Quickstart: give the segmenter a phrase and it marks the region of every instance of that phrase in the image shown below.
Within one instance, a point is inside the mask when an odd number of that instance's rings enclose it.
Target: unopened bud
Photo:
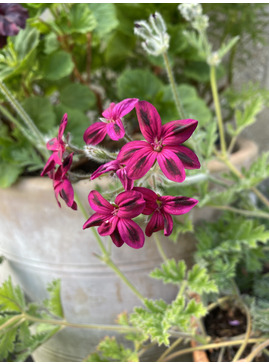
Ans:
[[[103,163],[113,160],[115,160],[117,157],[118,153],[116,153],[110,152],[103,148],[98,147],[91,145],[85,145],[84,148],[85,155],[90,159],[98,162]]]
[[[207,62],[209,66],[218,66],[220,64],[221,60],[221,59],[218,52],[212,52],[208,58],[207,57]]]
[[[190,21],[190,22],[194,20],[202,15],[202,9],[201,4],[197,3],[198,4],[190,3],[186,3],[184,4],[180,4],[178,7],[178,9],[183,17],[188,21]]]

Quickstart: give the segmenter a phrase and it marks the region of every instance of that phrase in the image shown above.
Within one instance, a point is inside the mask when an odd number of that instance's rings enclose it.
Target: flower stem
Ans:
[[[160,255],[164,261],[167,261],[168,259],[164,251],[160,241],[158,233],[155,233],[154,235],[154,239],[158,250]]]
[[[209,344],[196,346],[197,347],[188,348],[178,351],[166,357],[163,361],[170,361],[175,358],[185,354],[191,353],[197,350],[204,350],[217,349],[223,347],[236,346],[241,345],[244,340],[245,339],[242,339],[238,340],[233,340],[216,343]],[[264,341],[264,338],[254,338],[248,340],[248,344],[262,342]]]
[[[239,360],[246,347],[248,343],[249,338],[251,334],[251,327],[252,329],[251,320],[251,316],[248,308],[242,301],[244,309],[246,314],[247,320],[247,328],[245,338],[236,354],[233,359],[232,362],[235,362]]]
[[[179,114],[180,119],[184,119],[184,113],[183,109],[177,90],[175,80],[173,74],[168,57],[168,56],[167,52],[164,52],[163,55],[164,62],[168,77],[172,90],[174,98],[175,103]]]
[[[215,107],[218,124],[219,133],[220,137],[221,151],[223,156],[227,155],[226,154],[226,147],[224,129],[222,116],[217,87],[215,66],[210,66],[210,80],[212,93]]]
[[[144,302],[144,298],[142,294],[141,294],[115,264],[111,259],[109,254],[104,245],[101,238],[95,228],[94,227],[91,229],[101,250],[103,254],[103,257],[101,257],[102,261],[106,263],[119,277],[131,290],[142,302]],[[88,219],[88,214],[76,192],[75,193],[75,199],[79,208],[83,214],[86,219]]]
[[[157,361],[158,362],[162,362],[165,357],[177,346],[183,341],[183,338],[179,337],[181,338],[179,338],[173,342],[174,343],[170,345],[162,354]]]
[[[43,323],[52,325],[68,327],[86,329],[104,330],[121,331],[132,331],[136,332],[139,330],[136,328],[117,325],[112,325],[92,324],[83,324],[71,323],[67,321],[54,320],[50,319],[42,319],[25,313],[23,314],[25,318],[25,319],[32,322]]]
[[[257,217],[269,219],[269,214],[265,212],[261,211],[251,211],[239,209],[229,206],[223,206],[211,205],[207,205],[210,207],[220,210],[225,210],[237,213],[245,216],[252,217]]]
[[[256,347],[245,359],[246,362],[249,362],[253,361],[254,358],[264,349],[268,346],[269,346],[269,339],[265,341]]]
[[[43,156],[46,150],[46,157],[48,156],[47,151],[45,148],[45,141],[42,135],[30,117],[25,111],[18,101],[15,98],[2,81],[0,81],[0,91],[6,98],[10,103],[13,108],[20,116],[34,137],[38,140],[40,144],[39,149],[43,154]]]

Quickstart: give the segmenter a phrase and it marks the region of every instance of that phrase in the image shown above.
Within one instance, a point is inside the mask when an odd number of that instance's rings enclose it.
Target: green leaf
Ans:
[[[7,188],[9,187],[16,182],[18,178],[23,171],[23,170],[19,165],[8,162],[0,161],[0,167],[1,171],[0,178],[0,188]]]
[[[55,33],[50,32],[45,36],[44,43],[45,41],[44,50],[45,54],[50,54],[58,50],[60,46],[60,44]]]
[[[10,312],[14,311],[16,312],[20,312],[25,309],[25,302],[24,295],[20,287],[18,286],[13,286],[11,279],[9,276],[8,280],[5,281],[0,288],[0,310],[3,311]]]
[[[22,104],[25,110],[30,116],[36,125],[42,132],[46,133],[55,125],[56,121],[56,116],[54,112],[53,107],[49,100],[45,97],[37,96],[32,96],[24,100]]]
[[[95,27],[94,31],[96,31],[99,37],[102,38],[109,34],[111,31],[117,27],[119,23],[117,19],[115,5],[112,3],[90,3],[92,4],[88,4],[88,5],[94,16],[97,22],[97,26]]]
[[[5,334],[4,335],[1,331],[0,334],[0,360],[3,361],[8,357],[8,354],[13,352],[14,348],[14,343],[16,336],[17,328],[12,328],[5,332]]]
[[[47,290],[50,294],[50,298],[49,299],[44,301],[44,304],[52,314],[59,317],[64,318],[64,315],[62,307],[60,292],[61,285],[61,281],[59,279],[52,282],[48,285]]]
[[[136,362],[138,361],[138,357],[136,353],[134,353],[129,349],[124,348],[124,346],[116,341],[115,337],[109,338],[111,337],[107,337],[102,341],[100,342],[98,346],[98,350],[102,352],[102,355],[106,358],[110,358],[116,360],[120,362]]]
[[[130,70],[125,70],[120,76],[117,81],[117,86],[118,94],[120,99],[127,98],[138,98],[142,100],[146,100],[152,102],[157,94],[163,86],[161,81],[151,72],[147,70],[135,69]]]
[[[235,135],[237,135],[242,132],[242,130],[251,125],[255,123],[257,115],[262,111],[263,107],[263,102],[262,97],[257,97],[252,99],[248,102],[243,105],[243,108],[242,112],[240,109],[235,110],[235,116],[236,126]]]
[[[77,109],[82,111],[86,111],[88,110],[95,105],[96,99],[96,98],[93,92],[85,85],[74,83],[75,84],[70,84],[65,87],[65,88],[61,90],[60,97],[59,96],[60,101],[68,107],[71,108]]]
[[[68,15],[69,25],[66,29],[68,34],[73,33],[87,33],[92,31],[96,28],[97,24],[96,20],[94,16],[87,3],[78,3],[76,4],[72,4],[72,6]]]
[[[206,293],[214,292],[218,292],[218,289],[215,282],[211,280],[205,268],[202,268],[197,264],[193,266],[193,267],[188,273],[187,279],[188,281],[188,288],[192,291],[199,294]]]
[[[105,60],[106,63],[109,68],[113,67],[114,68],[118,68],[121,72],[122,66],[126,64],[126,60],[132,55],[132,51],[135,46],[135,40],[118,31],[115,31],[108,40],[106,48],[104,52]]]
[[[218,54],[220,58],[221,59],[229,52],[231,48],[235,46],[235,44],[239,41],[240,37],[238,36],[234,37],[228,42],[223,44],[222,44],[219,50],[218,49]]]
[[[150,277],[163,280],[164,283],[170,283],[178,285],[184,280],[186,271],[186,265],[184,261],[179,261],[177,264],[174,259],[170,259],[161,265],[161,269],[157,268],[152,272],[150,273]]]
[[[131,315],[130,319],[133,325],[143,330],[143,332],[151,337],[152,341],[156,341],[159,345],[163,344],[167,346],[169,345],[169,335],[167,331],[169,329],[165,327],[164,328],[163,319],[167,305],[163,300],[158,300],[154,301],[145,299],[146,309],[140,307],[136,307]]]
[[[71,55],[63,50],[59,50],[50,54],[42,60],[42,64],[41,67],[44,78],[48,80],[55,81],[67,76],[70,75],[73,70],[74,66]]]

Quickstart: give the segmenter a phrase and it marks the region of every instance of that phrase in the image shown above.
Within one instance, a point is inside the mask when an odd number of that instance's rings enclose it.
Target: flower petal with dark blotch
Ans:
[[[151,147],[148,144],[146,148],[142,148],[134,153],[132,157],[127,163],[126,169],[128,177],[135,180],[142,178],[150,169],[153,165],[156,160],[157,154],[157,152],[152,151]]]
[[[63,116],[59,129],[58,136],[58,140],[61,140],[63,136],[65,129],[67,125],[68,119],[67,113],[66,112]]]
[[[124,242],[131,247],[137,249],[142,248],[144,244],[145,238],[144,234],[142,230],[137,223],[129,219],[120,218],[118,222],[118,230],[121,237]]]
[[[169,122],[166,124],[162,126],[162,135],[163,143],[166,145],[178,145],[183,143],[188,139],[189,139],[192,134],[196,128],[198,123],[198,121],[191,119],[186,119],[184,120],[178,120]]]
[[[175,146],[171,147],[166,147],[168,148],[176,154],[183,164],[185,169],[199,169],[200,167],[200,163],[198,158],[196,154],[190,149],[187,147],[183,146],[173,147]],[[165,146],[164,149],[166,148]]]
[[[173,220],[170,214],[166,213],[167,212],[162,211],[164,224],[164,236],[168,236],[171,235],[171,234],[173,230]]]
[[[141,214],[144,209],[145,206],[145,202],[141,193],[134,191],[126,191],[121,193],[116,197],[115,202],[119,207],[118,211],[117,216],[121,218],[133,218]]]
[[[183,164],[180,160],[177,155],[168,149],[163,148],[162,152],[158,154],[157,160],[160,167],[165,176],[169,179],[176,182],[183,182],[185,178],[185,172]]]
[[[43,176],[48,173],[52,170],[53,170],[56,164],[53,154],[49,157],[49,158],[43,169],[43,170],[40,175]]]
[[[122,122],[119,118],[115,121],[107,124],[106,123],[107,133],[112,140],[118,140],[124,137],[125,133],[125,130]]]
[[[134,181],[127,176],[126,168],[121,168],[116,171],[116,174],[121,182],[125,190],[125,191],[132,190],[134,185]]]
[[[77,206],[75,202],[74,201],[74,191],[71,183],[68,179],[64,179],[61,184],[60,193],[60,195],[65,202],[68,207],[71,207],[76,210],[77,208]]]
[[[92,209],[97,212],[108,215],[111,214],[114,209],[114,207],[105,199],[103,197],[98,191],[94,190],[90,192],[88,198],[89,203]]]
[[[158,207],[157,201],[158,197],[158,196],[155,192],[150,189],[143,187],[134,187],[133,190],[142,193],[144,199],[146,203],[145,207],[142,213],[145,215],[151,215]]]
[[[112,161],[106,163],[100,166],[97,170],[93,172],[90,178],[92,180],[100,176],[105,173],[107,173],[113,171],[117,171],[119,168],[120,163],[116,160],[112,160]]]
[[[93,226],[99,226],[111,216],[109,214],[109,216],[97,213],[95,213],[84,223],[83,228],[84,229],[89,228]]]
[[[162,213],[159,211],[155,211],[152,216],[146,227],[145,233],[149,238],[152,234],[153,233],[164,229],[164,219]]]
[[[164,211],[170,214],[177,215],[181,215],[189,212],[198,202],[198,200],[191,198],[190,198],[183,196],[163,196],[159,198],[162,202],[162,206],[163,210]]]
[[[117,160],[119,160],[120,163],[125,163],[132,157],[134,153],[142,148],[146,148],[150,145],[145,141],[133,141],[129,142],[122,147],[118,155]]]
[[[112,111],[114,121],[115,120],[119,118],[121,118],[128,114],[128,113],[132,111],[136,104],[139,100],[135,98],[127,98],[129,99],[125,99],[115,105],[114,109]]]
[[[136,104],[135,108],[136,107],[137,116],[140,128],[142,134],[148,142],[153,143],[156,138],[159,140],[161,135],[162,125],[160,116],[155,107],[150,103],[146,101],[140,101]]]
[[[113,216],[113,217],[107,220],[106,220],[99,226],[98,231],[99,235],[103,236],[107,236],[112,234],[117,226],[118,218],[117,216]]]
[[[107,132],[106,127],[107,124],[102,122],[96,122],[88,127],[84,133],[83,138],[86,144],[88,144],[95,145],[100,143],[105,137]]]
[[[113,109],[114,109],[116,104],[113,102],[112,102],[107,109],[103,111],[102,116],[108,120],[112,120],[113,118]]]
[[[117,228],[115,230],[110,236],[113,242],[117,247],[121,247],[124,243],[123,239],[121,237]]]

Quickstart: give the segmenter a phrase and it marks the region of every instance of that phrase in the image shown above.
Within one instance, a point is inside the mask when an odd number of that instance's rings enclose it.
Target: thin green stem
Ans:
[[[249,362],[253,361],[254,358],[264,349],[268,346],[269,346],[269,339],[265,341],[256,347],[245,359],[246,362]]]
[[[231,300],[231,296],[227,296],[223,297],[219,299],[215,302],[212,303],[207,306],[207,310],[208,312],[212,310],[217,307],[223,303],[224,303]]]
[[[176,347],[183,341],[183,338],[179,338],[173,342],[173,344],[169,345],[171,346],[167,348],[162,354],[157,361],[158,362],[162,362],[165,357]]]
[[[185,354],[191,353],[197,350],[204,350],[217,349],[223,347],[236,346],[241,345],[244,340],[245,339],[240,339],[242,340],[233,340],[216,343],[209,344],[196,346],[197,347],[188,348],[175,352],[163,359],[164,362],[170,361],[175,358]],[[254,339],[249,339],[248,342],[249,344],[256,343],[263,341],[264,341],[264,338],[252,338]]]
[[[30,117],[25,111],[18,101],[17,101],[2,81],[0,81],[0,90],[2,93],[10,103],[13,108],[20,116],[31,132],[37,139],[40,143],[39,147],[40,151],[46,150],[45,147],[46,144],[44,139],[42,135]]]
[[[101,250],[103,254],[103,257],[99,258],[103,261],[112,269],[131,290],[142,302],[144,302],[144,298],[142,294],[138,291],[128,279],[115,264],[111,259],[108,252],[105,247],[100,236],[94,227],[93,226],[92,231]],[[79,208],[85,217],[87,220],[88,218],[88,214],[86,210],[80,200],[76,192],[75,193],[75,199]]]
[[[237,136],[233,136],[228,148],[227,153],[230,154],[232,153],[233,149],[237,139]]]
[[[161,243],[159,237],[158,233],[155,233],[154,235],[154,239],[159,253],[163,260],[165,261],[169,260],[168,259],[164,251]]]
[[[0,326],[0,331],[1,331],[9,327],[10,325],[18,322],[18,320],[20,321],[24,316],[25,315],[22,314],[14,316]]]
[[[210,66],[210,80],[212,93],[215,107],[218,124],[219,133],[220,137],[221,151],[223,156],[227,155],[226,154],[226,144],[225,139],[224,128],[221,110],[218,93],[216,78],[216,73],[215,66]]]
[[[173,95],[174,99],[179,115],[180,119],[184,119],[184,113],[183,109],[178,93],[175,81],[173,74],[168,57],[167,53],[165,52],[164,51],[163,56],[164,62],[168,77],[172,90]]]
[[[104,330],[121,331],[131,331],[136,332],[139,330],[138,329],[131,327],[122,326],[118,325],[112,325],[92,324],[81,324],[71,323],[67,321],[54,320],[50,319],[43,319],[24,313],[24,315],[25,319],[32,322],[49,324],[52,325],[68,327],[86,329]]]
[[[251,323],[251,316],[249,310],[245,304],[243,302],[243,306],[246,314],[247,320],[247,328],[245,338],[239,349],[234,357],[232,361],[235,362],[239,360],[245,349],[248,344],[248,341],[250,337],[251,333],[252,324]]]
[[[269,219],[269,214],[265,212],[261,211],[252,211],[239,209],[229,206],[207,205],[210,207],[220,210],[225,210],[237,213],[245,216],[252,217],[257,217]]]

